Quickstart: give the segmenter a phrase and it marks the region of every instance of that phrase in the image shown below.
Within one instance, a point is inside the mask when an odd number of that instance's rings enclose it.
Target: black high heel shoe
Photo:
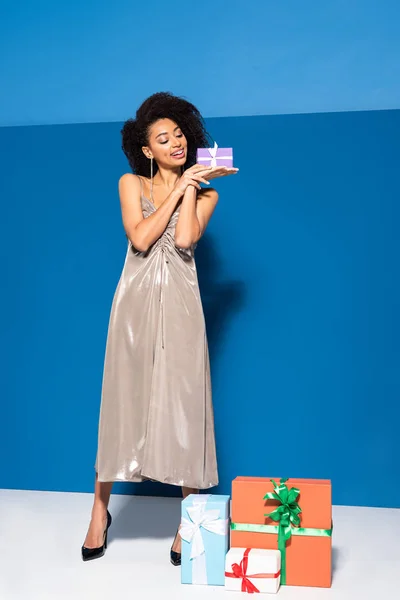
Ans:
[[[82,557],[83,561],[87,561],[99,558],[103,556],[107,547],[108,530],[112,522],[112,516],[107,509],[107,524],[106,528],[104,532],[104,540],[103,545],[97,548],[87,548],[84,546],[82,546]]]
[[[171,563],[175,566],[180,566],[181,564],[181,553],[176,552],[172,549],[174,545],[176,539],[179,534],[179,528],[174,539],[170,552],[170,559]]]

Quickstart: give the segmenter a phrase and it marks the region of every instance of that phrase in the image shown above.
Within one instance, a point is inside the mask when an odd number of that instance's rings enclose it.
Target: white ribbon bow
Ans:
[[[215,141],[214,143],[214,147],[209,149],[209,152],[211,156],[211,167],[213,168],[217,166],[217,157],[216,157],[218,149],[218,145]]]
[[[220,518],[220,509],[206,510],[205,507],[208,496],[204,495],[201,499],[193,499],[193,507],[188,507],[187,510],[190,520],[183,518],[180,530],[180,535],[182,539],[192,544],[190,559],[194,559],[205,552],[204,544],[201,532],[201,527],[218,535],[226,535],[228,527],[228,521]]]

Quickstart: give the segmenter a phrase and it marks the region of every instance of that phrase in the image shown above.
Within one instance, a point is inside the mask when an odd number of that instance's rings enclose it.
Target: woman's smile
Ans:
[[[182,148],[178,150],[177,150],[171,154],[171,157],[175,159],[181,159],[185,157],[185,152],[183,148]]]

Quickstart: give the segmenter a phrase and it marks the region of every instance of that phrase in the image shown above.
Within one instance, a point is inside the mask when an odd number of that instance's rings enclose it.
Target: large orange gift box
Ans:
[[[331,482],[327,480],[301,479],[274,479],[255,477],[237,477],[232,483],[232,502],[231,547],[259,549],[280,549],[282,558],[281,579],[282,584],[297,586],[331,587],[331,557],[332,515]]]

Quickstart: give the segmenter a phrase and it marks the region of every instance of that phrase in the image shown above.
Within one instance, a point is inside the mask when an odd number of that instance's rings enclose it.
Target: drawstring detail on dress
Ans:
[[[160,292],[160,299],[161,321],[161,341],[162,349],[164,349],[164,304],[163,299],[164,285],[165,263],[169,264],[165,256],[165,248],[163,244],[163,239],[162,241],[161,247],[162,257],[161,273]]]

